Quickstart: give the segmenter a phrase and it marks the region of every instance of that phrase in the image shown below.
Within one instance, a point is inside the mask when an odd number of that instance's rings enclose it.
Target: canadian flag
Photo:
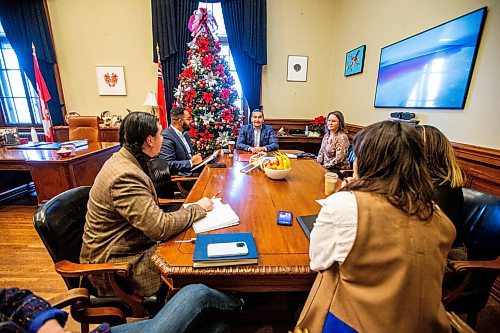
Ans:
[[[54,142],[54,138],[50,114],[47,105],[47,103],[51,98],[50,94],[45,83],[45,81],[40,71],[37,59],[35,49],[33,44],[33,57],[34,67],[36,82],[36,87],[39,98],[40,111],[44,130],[45,137],[45,141],[50,142]]]
[[[161,63],[159,53],[159,48],[157,45],[158,63],[158,69],[157,73],[158,77],[157,86],[157,93],[158,115],[161,127],[165,130],[168,126],[168,119],[166,110],[165,97],[165,92],[163,76]]]

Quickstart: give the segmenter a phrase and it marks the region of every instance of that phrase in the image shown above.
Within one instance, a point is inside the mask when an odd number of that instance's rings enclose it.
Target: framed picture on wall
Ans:
[[[287,81],[298,82],[307,82],[307,77],[308,57],[304,56],[288,55],[287,77]]]
[[[96,73],[99,95],[126,95],[126,90],[124,72],[124,66],[96,66]]]
[[[358,74],[363,72],[364,61],[366,46],[367,45],[363,45],[359,47],[346,53],[345,72],[344,74],[346,77],[351,75]]]

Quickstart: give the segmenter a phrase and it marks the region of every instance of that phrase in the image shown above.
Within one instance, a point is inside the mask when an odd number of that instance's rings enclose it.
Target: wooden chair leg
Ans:
[[[84,333],[88,333],[89,331],[89,324],[87,323],[81,323],[81,332]]]

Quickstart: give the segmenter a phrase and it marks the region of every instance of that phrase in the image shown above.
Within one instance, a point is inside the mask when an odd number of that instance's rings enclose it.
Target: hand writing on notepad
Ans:
[[[196,204],[200,205],[205,211],[211,211],[213,208],[213,201],[210,199],[206,197],[203,197],[203,198],[197,201]]]

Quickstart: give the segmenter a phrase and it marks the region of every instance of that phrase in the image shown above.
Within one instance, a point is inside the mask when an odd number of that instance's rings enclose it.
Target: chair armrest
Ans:
[[[451,262],[451,264],[455,270],[459,271],[464,270],[500,270],[500,257],[496,258],[498,259],[487,261],[455,261]]]
[[[90,274],[111,273],[115,273],[120,276],[128,276],[131,266],[129,263],[109,263],[87,264],[83,264],[75,263],[66,260],[55,263],[55,268],[56,272],[63,276],[70,277],[76,277],[85,276]]]
[[[200,178],[198,177],[187,177],[183,176],[173,175],[171,178],[172,182],[181,182],[192,181],[196,181]]]
[[[83,288],[75,288],[69,290],[54,297],[48,300],[47,300],[51,306],[61,309],[65,307],[73,304],[77,302],[89,302],[89,294],[87,289]]]
[[[167,205],[175,203],[184,203],[185,201],[185,199],[178,199],[174,198],[170,199],[164,198],[158,198],[158,203],[160,206],[165,205]]]
[[[446,314],[449,320],[454,332],[465,333],[475,333],[475,331],[462,320],[458,315],[453,312],[446,311]]]
[[[188,182],[198,181],[198,177],[188,177],[180,176],[176,175],[171,177],[171,181],[177,184],[177,186],[182,195],[186,196],[189,194],[189,190],[184,187],[183,183]]]

